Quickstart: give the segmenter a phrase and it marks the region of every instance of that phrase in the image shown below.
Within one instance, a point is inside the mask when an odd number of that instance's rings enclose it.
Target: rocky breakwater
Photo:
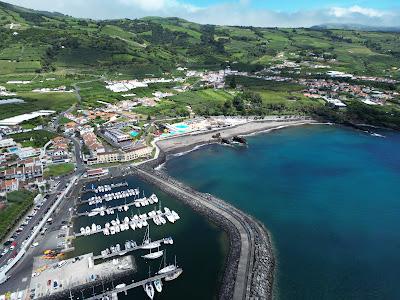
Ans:
[[[164,172],[152,169],[153,164],[144,164],[135,170],[138,176],[144,180],[156,185],[162,190],[179,199],[188,205],[193,209],[203,215],[227,233],[229,237],[229,251],[224,272],[224,275],[219,297],[221,299],[272,299],[272,292],[275,261],[273,254],[271,241],[268,233],[265,227],[255,219],[222,200],[208,194],[201,193],[172,178]]]

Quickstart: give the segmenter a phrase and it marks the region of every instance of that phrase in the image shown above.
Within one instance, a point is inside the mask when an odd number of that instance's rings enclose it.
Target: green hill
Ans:
[[[196,24],[182,19],[150,17],[132,20],[127,19],[98,21],[74,18],[57,13],[35,11],[0,2],[0,75],[8,74],[71,70],[81,72],[104,73],[119,72],[127,75],[142,76],[173,70],[179,65],[200,69],[218,69],[230,62],[239,70],[257,70],[286,59],[295,61],[300,59],[315,60],[319,62],[329,61],[336,69],[359,74],[382,75],[392,75],[392,67],[398,67],[400,56],[400,34],[394,33],[317,29],[260,28],[204,25]]]

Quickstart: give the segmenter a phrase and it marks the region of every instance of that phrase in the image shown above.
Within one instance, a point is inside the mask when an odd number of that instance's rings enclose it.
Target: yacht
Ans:
[[[154,297],[154,293],[155,293],[153,285],[151,283],[147,283],[144,285],[144,289],[147,295],[150,299],[153,299]]]
[[[153,282],[155,288],[157,292],[161,293],[162,291],[162,283],[161,279],[158,279]]]

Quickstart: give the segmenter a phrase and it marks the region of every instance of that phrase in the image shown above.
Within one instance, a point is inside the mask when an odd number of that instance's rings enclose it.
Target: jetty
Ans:
[[[156,185],[161,189],[183,201],[195,210],[211,219],[216,224],[228,233],[230,241],[230,248],[228,256],[228,262],[226,267],[220,295],[220,299],[272,299],[273,275],[275,262],[273,256],[271,242],[267,231],[261,223],[226,202],[211,195],[201,193],[181,183],[162,172],[154,170],[149,166],[143,165],[135,168],[136,174],[143,179]]]

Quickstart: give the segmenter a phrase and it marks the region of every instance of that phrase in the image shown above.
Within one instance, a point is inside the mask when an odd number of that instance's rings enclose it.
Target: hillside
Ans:
[[[100,21],[77,19],[57,13],[39,12],[0,2],[0,75],[22,73],[72,70],[81,72],[108,73],[116,72],[128,75],[142,76],[173,70],[179,65],[197,69],[217,69],[229,62],[240,70],[257,70],[286,59],[294,61],[304,59],[330,63],[335,69],[360,74],[400,76],[392,68],[397,67],[400,56],[400,33],[391,33],[321,29],[300,29],[237,27],[202,25],[175,18],[147,18],[132,20],[125,19]]]

